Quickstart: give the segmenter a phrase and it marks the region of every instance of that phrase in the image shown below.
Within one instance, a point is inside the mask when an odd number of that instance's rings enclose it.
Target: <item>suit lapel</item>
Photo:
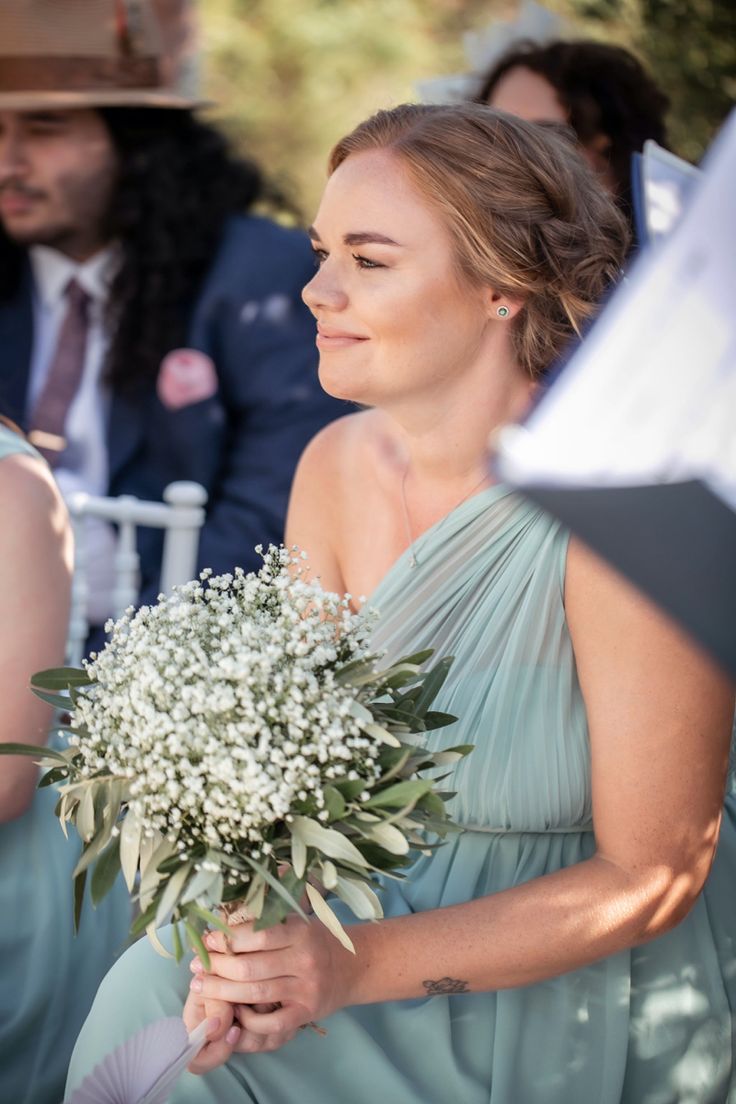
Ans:
[[[0,304],[0,414],[5,414],[25,427],[33,334],[32,283],[29,265],[24,269],[19,290],[13,298]]]

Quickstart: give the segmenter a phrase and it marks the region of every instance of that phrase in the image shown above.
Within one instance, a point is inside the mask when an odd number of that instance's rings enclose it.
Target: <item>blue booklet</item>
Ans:
[[[667,236],[679,221],[686,208],[698,181],[702,176],[702,171],[649,139],[645,143],[642,153],[634,153],[632,159],[632,199],[637,240],[642,248]]]

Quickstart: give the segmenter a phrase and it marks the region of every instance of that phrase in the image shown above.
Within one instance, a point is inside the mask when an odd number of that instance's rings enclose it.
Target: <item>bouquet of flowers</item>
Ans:
[[[156,930],[171,921],[174,955],[180,959],[185,941],[209,965],[202,930],[247,914],[261,928],[280,922],[291,910],[304,916],[301,902],[305,894],[316,916],[351,950],[352,944],[321,890],[339,896],[359,919],[378,919],[383,913],[373,886],[377,874],[400,877],[412,849],[431,850],[428,834],[442,837],[451,826],[437,776],[423,777],[425,770],[450,763],[469,752],[468,745],[433,753],[422,747],[418,734],[452,723],[456,718],[430,709],[452,661],[447,657],[423,672],[432,651],[423,651],[382,668],[367,644],[373,615],[352,612],[349,597],[329,593],[305,577],[302,554],[271,546],[258,573],[212,576],[210,572],[107,626],[112,638],[84,667],[43,671],[33,678],[35,693],[68,715],[65,750],[4,744],[3,752],[35,755],[48,770],[39,785],[58,784],[57,814],[64,829],[71,821],[85,845],[74,873],[77,921],[89,873],[92,902],[100,902],[121,871],[139,909],[130,934],[146,933],[163,954]]]

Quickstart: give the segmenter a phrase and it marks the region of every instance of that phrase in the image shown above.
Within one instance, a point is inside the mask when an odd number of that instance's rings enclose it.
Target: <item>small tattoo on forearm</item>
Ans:
[[[437,980],[424,980],[422,984],[429,995],[443,995],[464,993],[469,992],[469,987],[467,982],[449,977],[444,977]]]

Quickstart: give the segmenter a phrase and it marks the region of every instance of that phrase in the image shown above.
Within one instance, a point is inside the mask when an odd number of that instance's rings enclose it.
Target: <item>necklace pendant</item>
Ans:
[[[412,549],[409,560],[409,565],[410,569],[414,569],[418,566],[418,562],[414,553]]]

